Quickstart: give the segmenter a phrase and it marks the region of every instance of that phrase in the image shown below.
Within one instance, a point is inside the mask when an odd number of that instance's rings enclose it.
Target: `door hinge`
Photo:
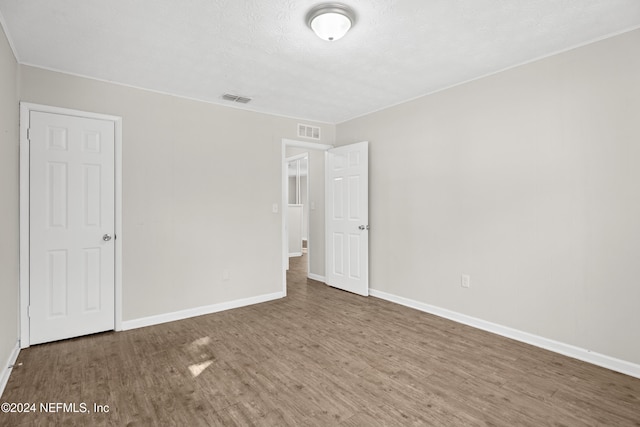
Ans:
[[[31,141],[30,140],[30,128],[28,128],[27,131],[27,140]]]
[[[27,311],[28,318],[29,317],[31,317],[31,307],[29,304]]]

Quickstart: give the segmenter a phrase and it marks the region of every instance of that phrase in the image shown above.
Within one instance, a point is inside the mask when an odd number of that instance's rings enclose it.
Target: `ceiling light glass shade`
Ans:
[[[310,25],[311,27],[318,37],[328,41],[336,41],[343,37],[351,27],[351,21],[344,15],[337,13],[326,13],[321,15],[320,15],[312,20]]]
[[[336,41],[343,37],[355,23],[355,13],[348,7],[344,5],[335,3],[319,5],[310,10],[307,16],[307,23],[311,29],[315,32],[318,37],[328,41]]]

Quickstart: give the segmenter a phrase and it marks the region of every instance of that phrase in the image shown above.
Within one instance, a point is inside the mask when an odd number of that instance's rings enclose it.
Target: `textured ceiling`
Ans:
[[[331,123],[338,123],[425,94],[614,34],[640,27],[640,0],[342,0],[356,11],[359,21],[344,38],[333,43],[320,40],[306,26],[304,15],[320,0],[0,0],[0,15],[18,59],[22,63],[246,109]],[[252,97],[253,101],[247,105],[225,102],[220,96],[226,92]]]

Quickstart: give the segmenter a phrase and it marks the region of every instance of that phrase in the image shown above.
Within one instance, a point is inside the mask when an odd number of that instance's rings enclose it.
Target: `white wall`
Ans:
[[[21,65],[21,93],[23,101],[123,116],[123,316],[125,321],[278,292],[282,290],[281,215],[272,213],[272,203],[281,203],[281,139],[295,137],[298,120],[256,113],[174,97]],[[316,124],[322,127],[322,135],[332,140],[335,126]],[[230,279],[223,280],[226,270]]]
[[[4,370],[12,352],[16,346],[18,337],[19,248],[19,135],[18,72],[18,65],[9,45],[4,31],[0,25],[0,383],[5,373]]]
[[[287,207],[287,219],[288,225],[287,229],[288,239],[288,250],[289,256],[302,256],[302,246],[303,210],[303,206],[298,204],[289,204]]]
[[[383,291],[635,363],[640,363],[640,147],[640,29],[459,86],[337,125],[338,144],[364,140],[370,141],[371,288]],[[460,288],[460,275],[471,275],[471,289]]]

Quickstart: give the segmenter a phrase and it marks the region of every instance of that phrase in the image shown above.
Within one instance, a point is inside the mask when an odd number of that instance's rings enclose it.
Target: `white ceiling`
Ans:
[[[332,43],[320,40],[306,26],[304,16],[317,0],[0,0],[0,17],[20,63],[41,67],[240,108],[330,123],[337,123],[447,87],[628,30],[640,27],[640,0],[341,0],[357,12],[357,24],[343,39]],[[250,97],[254,100],[246,105],[223,101],[220,96],[226,92]]]

